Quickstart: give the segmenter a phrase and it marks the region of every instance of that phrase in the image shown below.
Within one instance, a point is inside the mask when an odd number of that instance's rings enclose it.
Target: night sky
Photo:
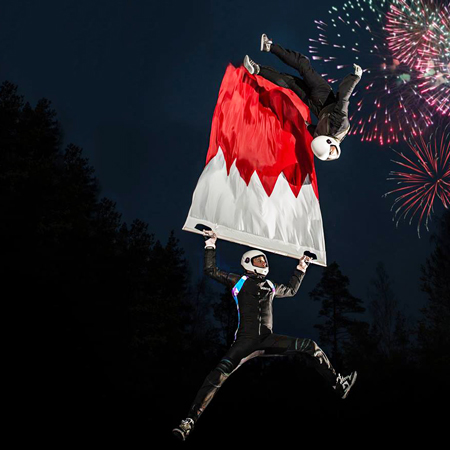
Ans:
[[[204,166],[212,116],[224,71],[229,63],[240,63],[246,53],[255,61],[292,72],[272,55],[259,53],[259,38],[263,32],[283,46],[308,53],[308,38],[316,34],[314,19],[326,18],[332,2],[325,0],[311,2],[285,1],[277,5],[274,1],[166,2],[111,0],[42,1],[8,0],[2,2],[0,13],[0,77],[18,85],[20,93],[33,105],[42,97],[50,99],[64,130],[65,144],[73,143],[83,148],[101,183],[103,196],[113,199],[127,224],[138,218],[149,223],[149,230],[164,243],[173,228],[186,254],[194,279],[200,275],[203,258],[202,238],[182,230],[196,184]],[[425,299],[419,288],[420,267],[432,250],[429,233],[424,230],[419,240],[415,226],[403,222],[396,229],[390,209],[394,198],[381,196],[395,186],[386,179],[394,166],[390,159],[395,155],[389,148],[360,142],[357,136],[348,136],[344,142],[342,156],[337,162],[327,163],[316,161],[321,207],[323,216],[328,262],[337,261],[343,273],[349,277],[351,294],[366,300],[370,279],[374,277],[377,261],[384,261],[402,310],[409,317],[414,318]],[[320,279],[323,268],[315,266],[310,269],[298,296],[275,305],[275,331],[283,334],[317,336],[312,326],[316,322],[319,305],[310,300],[308,294]],[[240,255],[248,248],[225,242],[218,242],[219,265],[226,270],[239,270]],[[271,254],[271,279],[280,282],[287,281],[296,261]]]

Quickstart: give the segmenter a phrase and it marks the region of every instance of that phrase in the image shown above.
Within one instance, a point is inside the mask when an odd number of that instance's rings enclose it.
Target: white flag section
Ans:
[[[307,251],[316,255],[315,264],[326,266],[325,243],[313,156],[310,147],[311,137],[306,128],[304,121],[310,122],[309,110],[291,91],[274,85],[261,77],[248,74],[245,69],[229,66],[225,75],[214,114],[206,164],[193,194],[192,203],[183,230],[201,234],[204,226],[214,230],[218,238],[266,251],[298,259]]]
[[[297,198],[293,193],[283,174],[279,176],[272,194],[268,197],[256,172],[252,176],[248,187],[238,172],[234,163],[228,176],[223,152],[219,149],[218,153],[208,164],[201,175],[194,192],[192,204],[183,230],[201,233],[201,224],[210,227],[219,238],[267,251],[295,258],[301,257],[306,250],[318,256],[314,263],[326,266],[326,255],[321,213],[318,201],[307,176]]]

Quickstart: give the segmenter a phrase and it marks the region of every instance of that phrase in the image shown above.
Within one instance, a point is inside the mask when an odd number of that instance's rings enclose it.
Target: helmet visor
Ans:
[[[333,139],[329,139],[329,137],[326,141],[326,143],[330,146],[330,150],[327,160],[333,160],[339,158],[340,154],[340,150],[339,146],[335,140]]]
[[[263,268],[268,266],[267,261],[264,255],[259,255],[257,256],[256,256],[251,259],[251,262],[253,266]]]

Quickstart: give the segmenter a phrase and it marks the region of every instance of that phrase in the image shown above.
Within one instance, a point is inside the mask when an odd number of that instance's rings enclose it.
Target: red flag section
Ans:
[[[316,197],[318,198],[318,188],[311,145],[312,137],[307,130],[305,121],[311,122],[309,109],[292,91],[278,86],[258,75],[252,75],[243,67],[236,68],[230,64],[227,69],[222,82],[217,103],[212,120],[210,143],[207,156],[206,165],[217,154],[219,146],[224,153],[228,174],[234,161],[241,176],[248,186],[252,175],[256,171],[267,195],[271,195],[277,180],[282,172],[286,178],[296,198],[307,175],[309,175]]]

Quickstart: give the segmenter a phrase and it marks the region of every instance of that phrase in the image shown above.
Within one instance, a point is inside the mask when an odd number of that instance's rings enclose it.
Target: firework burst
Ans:
[[[393,150],[401,159],[392,161],[408,171],[392,171],[388,180],[395,181],[402,186],[385,194],[384,197],[393,194],[397,195],[391,209],[394,213],[394,220],[397,226],[400,220],[409,218],[410,225],[416,216],[418,221],[417,231],[420,238],[420,228],[423,221],[428,231],[428,224],[435,203],[438,198],[447,210],[450,204],[450,135],[447,131],[449,124],[442,132],[438,131],[426,142],[422,135],[408,143],[410,151],[406,154]]]
[[[414,70],[419,72],[417,93],[438,113],[450,116],[450,8],[443,2],[432,0],[396,0],[390,7],[386,15],[386,26],[388,47],[394,57]]]
[[[363,68],[364,74],[353,94],[354,99],[350,108],[351,134],[360,135],[362,141],[375,141],[381,144],[391,144],[406,140],[411,136],[418,136],[434,122],[428,105],[421,98],[418,90],[419,72],[393,56],[387,42],[384,26],[386,19],[386,12],[389,8],[389,2],[382,0],[375,6],[371,0],[351,0],[338,7],[330,8],[328,21],[315,20],[318,35],[315,39],[311,37],[309,51],[313,59],[326,71],[322,74],[332,85],[345,75],[335,78],[337,72],[351,71],[354,61]]]

